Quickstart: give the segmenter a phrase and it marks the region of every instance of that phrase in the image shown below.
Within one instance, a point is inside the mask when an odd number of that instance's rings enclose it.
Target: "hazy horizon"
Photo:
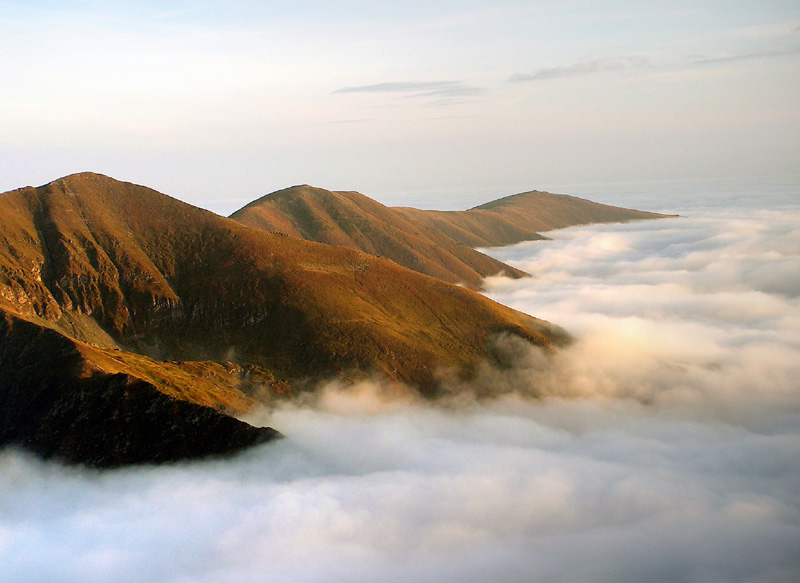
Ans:
[[[67,174],[91,170],[147,186],[223,214],[274,190],[305,183],[333,190],[357,190],[386,203],[399,204],[407,199],[434,200],[443,207],[459,196],[483,200],[532,189],[583,194],[579,184],[676,180],[748,179],[797,173],[800,145],[800,4],[789,0],[738,0],[724,3],[675,0],[664,2],[561,2],[518,0],[421,3],[324,2],[262,3],[246,1],[94,2],[2,2],[0,56],[4,79],[0,92],[0,191],[44,183]]]

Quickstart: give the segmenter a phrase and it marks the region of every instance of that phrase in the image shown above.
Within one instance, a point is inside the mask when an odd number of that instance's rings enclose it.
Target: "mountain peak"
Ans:
[[[85,171],[66,175],[43,185],[39,188],[45,188],[56,185],[76,186],[94,183],[97,184],[105,184],[120,183],[122,182],[106,175],[89,171]]]

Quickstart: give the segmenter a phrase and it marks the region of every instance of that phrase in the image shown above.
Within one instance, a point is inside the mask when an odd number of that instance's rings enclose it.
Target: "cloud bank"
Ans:
[[[578,343],[558,358],[550,379],[538,380],[546,393],[614,397],[634,397],[643,402],[684,404],[720,411],[725,406],[740,414],[744,403],[756,408],[797,399],[800,367],[800,235],[795,226],[800,218],[796,210],[754,210],[728,211],[716,209],[711,216],[589,228],[576,228],[552,233],[553,243],[526,243],[492,252],[495,256],[535,275],[534,281],[518,286],[502,278],[489,281],[491,298],[558,323],[577,334]]]
[[[537,353],[500,338],[512,367],[484,367],[472,388],[493,385],[501,395],[496,399],[454,401],[443,407],[390,397],[374,384],[327,387],[313,404],[287,405],[265,414],[269,423],[290,437],[229,460],[98,473],[46,464],[9,449],[0,458],[0,581],[275,581],[524,581],[795,582],[800,571],[800,331],[800,212],[795,203],[778,210],[722,208],[676,209],[689,217],[551,232],[555,239],[490,251],[496,256],[535,273],[525,281],[492,280],[490,296],[568,327],[578,341],[549,364]]]

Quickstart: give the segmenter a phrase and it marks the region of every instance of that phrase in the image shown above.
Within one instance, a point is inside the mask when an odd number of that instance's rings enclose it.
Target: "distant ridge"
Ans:
[[[388,258],[403,266],[452,283],[462,283],[477,289],[485,277],[502,273],[515,278],[526,276],[523,272],[476,251],[474,247],[501,246],[525,240],[546,239],[539,232],[581,224],[664,218],[660,214],[613,207],[570,196],[534,191],[505,197],[465,211],[436,211],[387,207],[357,192],[335,192],[303,185],[281,190],[262,197],[232,214],[230,218],[252,227],[297,238],[358,249],[367,253]]]
[[[539,191],[530,191],[504,197],[464,211],[439,211],[404,208],[396,209],[406,216],[443,233],[459,242],[472,247],[488,247],[508,245],[527,240],[545,239],[541,232],[585,224],[625,222],[635,220],[666,218],[670,216],[656,213],[622,208],[598,203],[573,196]]]
[[[264,196],[232,214],[230,218],[249,226],[302,239],[357,249],[373,255],[385,257],[402,266],[451,283],[461,283],[477,289],[485,277],[502,273],[513,278],[525,277],[525,273],[479,252],[443,233],[435,227],[430,227],[398,210],[387,207],[357,192],[334,192],[305,185],[289,188]]]

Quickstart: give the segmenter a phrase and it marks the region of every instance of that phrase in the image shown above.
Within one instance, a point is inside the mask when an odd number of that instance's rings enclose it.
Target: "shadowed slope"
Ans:
[[[357,192],[334,192],[308,186],[296,186],[264,196],[232,214],[230,218],[249,226],[298,238],[357,249],[373,255],[386,257],[404,267],[453,283],[464,283],[474,288],[478,286],[483,278],[501,273],[515,278],[525,276],[523,272],[485,255],[411,219]]]
[[[571,196],[537,191],[532,191],[502,198],[465,211],[437,211],[402,208],[395,209],[407,217],[444,234],[463,244],[473,247],[487,247],[508,245],[527,240],[545,239],[540,232],[584,224],[618,222],[647,219],[665,218],[670,215],[627,209],[602,204]]]
[[[0,445],[13,444],[21,445],[43,456],[100,467],[113,467],[136,463],[153,463],[226,454],[279,437],[272,428],[256,428],[223,413],[248,408],[247,397],[231,386],[203,386],[202,378],[182,378],[166,365],[137,356],[139,374],[131,374],[131,367],[110,365],[115,356],[70,339],[48,327],[31,322],[0,310]]]

